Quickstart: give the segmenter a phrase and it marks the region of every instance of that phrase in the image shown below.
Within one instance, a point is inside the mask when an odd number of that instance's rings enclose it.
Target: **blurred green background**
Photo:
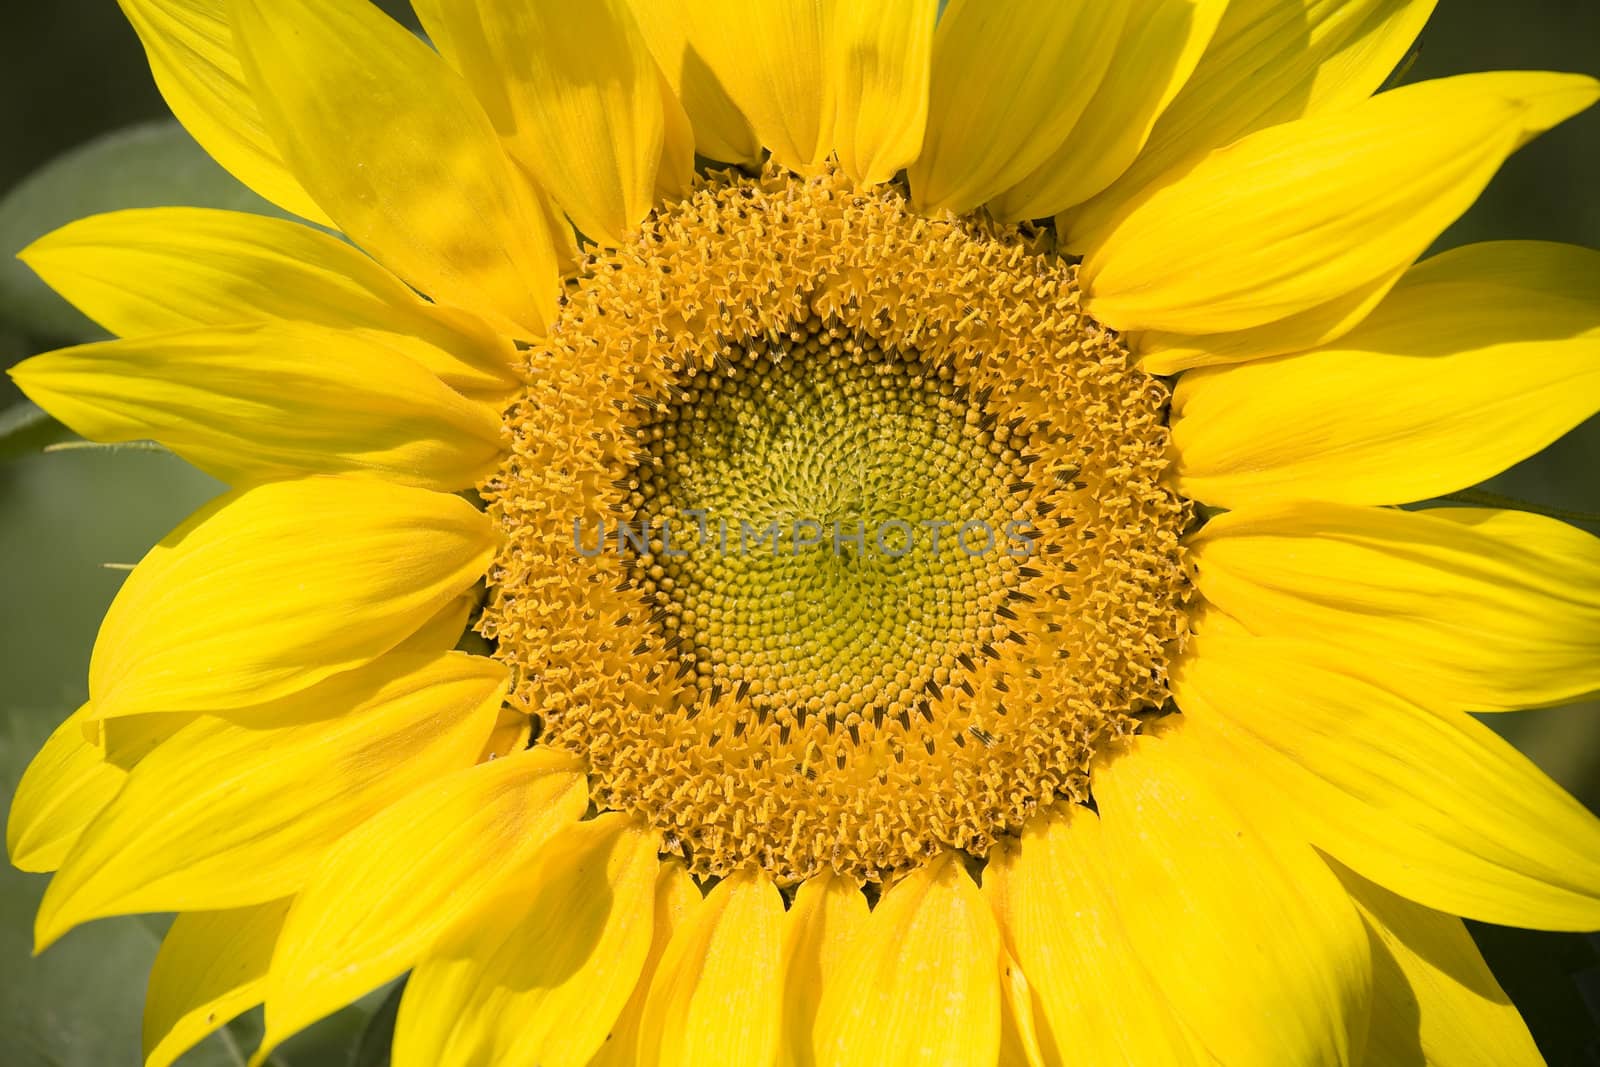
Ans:
[[[187,202],[270,210],[222,176],[169,122],[136,40],[111,0],[57,0],[41,4],[7,3],[0,46],[0,267],[0,365],[95,334],[81,319],[37,286],[10,257],[30,240],[74,216],[119,207]],[[131,563],[220,486],[167,455],[136,451],[79,450],[0,460],[0,798],[2,812],[26,762],[54,725],[84,699],[86,662],[98,622],[124,574],[110,565]],[[75,932],[39,960],[30,958],[31,919],[46,879],[0,866],[0,1063],[9,1067],[132,1067],[138,1063],[138,1021],[146,973],[165,923],[161,918],[108,919]],[[1489,69],[1559,69],[1600,75],[1600,3],[1595,0],[1442,0],[1403,80]],[[1511,161],[1478,204],[1441,239],[1440,247],[1503,237],[1560,240],[1600,248],[1600,112],[1598,108],[1546,135]],[[1480,944],[1553,1065],[1600,1064],[1600,965],[1595,938],[1473,927]],[[1600,705],[1492,717],[1488,720],[1592,808],[1600,809]],[[1600,513],[1600,420],[1591,420],[1552,448],[1482,487],[1541,507]],[[378,1063],[384,1001],[381,993],[301,1036],[273,1057],[281,1067]],[[259,1024],[248,1016],[184,1058],[186,1067],[243,1064]],[[0,413],[20,398],[7,380],[0,384]],[[33,431],[39,445],[55,432],[48,424]],[[64,152],[76,158],[39,172]]]

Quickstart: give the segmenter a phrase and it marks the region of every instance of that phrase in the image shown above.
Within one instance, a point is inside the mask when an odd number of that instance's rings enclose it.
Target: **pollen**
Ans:
[[[1192,515],[1165,482],[1167,389],[1137,369],[1121,341],[1082,312],[1074,264],[1054,252],[1048,232],[972,218],[919,218],[893,184],[862,191],[834,170],[809,177],[714,171],[682,201],[658,210],[622,248],[591,259],[568,289],[549,337],[527,352],[527,388],[506,414],[510,456],[481,490],[504,534],[480,628],[513,673],[509,701],[535,723],[537,740],[586,759],[595,805],[639,814],[703,878],[755,867],[785,885],[829,869],[863,883],[884,881],[949,848],[980,857],[1044,804],[1090,798],[1092,759],[1166,701],[1166,665],[1182,636],[1187,589],[1180,539]]]

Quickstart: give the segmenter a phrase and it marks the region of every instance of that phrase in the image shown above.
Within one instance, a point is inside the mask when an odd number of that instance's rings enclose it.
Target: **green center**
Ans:
[[[681,665],[711,697],[731,692],[764,713],[823,715],[847,724],[860,714],[879,720],[920,710],[1006,635],[1003,606],[1033,545],[1021,504],[1029,463],[1016,427],[996,424],[981,402],[953,383],[950,371],[930,368],[914,353],[883,350],[875,341],[812,321],[777,342],[730,345],[717,372],[686,374],[674,402],[640,433],[646,458],[635,471],[633,529],[651,522],[650,552],[637,561],[636,582],[655,605]]]

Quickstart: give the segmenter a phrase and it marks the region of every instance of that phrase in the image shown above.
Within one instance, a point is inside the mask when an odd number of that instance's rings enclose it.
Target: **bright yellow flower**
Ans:
[[[434,51],[361,0],[123,0],[172,109],[214,156],[259,193],[351,243],[297,222],[183,208],[113,213],[66,226],[25,253],[41,276],[123,340],[40,355],[13,372],[28,395],[90,439],[155,439],[234,486],[145,557],[108,611],[89,668],[90,701],[52,736],[20,787],[7,840],[17,866],[56,872],[37,919],[41,947],[86,919],[179,910],[151,977],[145,1045],[159,1067],[236,1013],[266,1003],[266,1051],[304,1026],[409,970],[393,1048],[398,1067],[473,1065],[1525,1064],[1539,1054],[1455,916],[1562,931],[1600,928],[1600,822],[1468,713],[1557,704],[1600,690],[1600,540],[1551,519],[1508,511],[1393,507],[1462,490],[1536,451],[1600,408],[1600,253],[1531,241],[1476,245],[1415,261],[1522,143],[1600,98],[1591,78],[1547,73],[1471,74],[1377,93],[1430,15],[1432,0],[957,0],[936,20],[936,0],[418,0]]]

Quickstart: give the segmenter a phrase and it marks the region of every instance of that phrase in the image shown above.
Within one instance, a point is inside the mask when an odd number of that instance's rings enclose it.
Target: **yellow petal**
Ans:
[[[119,0],[120,6],[142,42],[157,85],[174,116],[215,160],[253,191],[286,210],[320,224],[328,224],[328,219],[289,170],[267,129],[247,82],[234,44],[229,18],[229,0]]]
[[[1260,131],[1204,159],[1181,180],[1155,193],[1119,221],[1082,264],[1088,311],[1113,328],[1203,334],[1243,330],[1289,317],[1363,288],[1409,264],[1474,201],[1505,159],[1530,138],[1600,100],[1600,84],[1588,77],[1537,72],[1499,72],[1455,77],[1405,86],[1344,110]]]
[[[560,830],[576,821],[588,803],[585,781],[574,761],[547,748],[537,748],[461,771],[415,793],[360,826],[332,849],[291,909],[272,961],[266,1012],[267,1032],[254,1061],[258,1066],[278,1042],[415,965],[442,934],[476,914]]]
[[[692,194],[696,173],[696,148],[694,132],[689,116],[658,64],[654,69],[663,110],[664,138],[661,162],[656,173],[655,191],[657,199],[664,202],[686,199]],[[625,6],[630,4],[632,0],[620,0]]]
[[[1190,545],[1198,588],[1208,601],[1263,637],[1315,636],[1328,665],[1357,664],[1363,676],[1426,707],[1475,711],[1499,711],[1569,702],[1600,690],[1600,538],[1558,521],[1526,513],[1447,508],[1419,512],[1304,503],[1224,514],[1206,525]]]
[[[655,202],[656,181],[665,146],[665,109],[658,69],[624,0],[596,0],[576,5],[556,0],[526,0],[513,4],[492,0],[419,0],[414,6],[425,30],[477,96],[512,157],[528,170],[589,238],[612,246],[648,215]]]
[[[1299,352],[1326,345],[1349,333],[1377,308],[1407,272],[1410,266],[1397,270],[1343,296],[1279,320],[1249,329],[1220,334],[1198,335],[1150,332],[1133,335],[1132,347],[1143,370],[1153,375],[1170,375],[1200,367],[1225,365]]]
[[[85,703],[57,727],[28,765],[14,794],[7,821],[7,848],[12,864],[23,871],[44,872],[57,870],[84,830],[121,788],[127,772],[104,759],[103,752],[85,737],[84,726],[91,720],[91,705]]]
[[[1130,0],[1128,17],[1103,80],[1066,140],[1033,172],[989,203],[990,211],[1003,220],[1046,218],[1096,195],[1123,173],[1138,155],[1161,114],[1190,77],[1211,40],[1228,5],[1226,0]]]
[[[540,334],[551,315],[558,289],[555,253],[537,195],[504,154],[491,124],[465,84],[436,53],[365,0],[233,0],[235,34],[249,79],[273,136],[296,175],[346,234],[413,286],[439,302],[471,309],[513,333]]]
[[[1104,864],[1118,862],[1118,857],[1106,855],[1098,818],[1086,809],[1069,807],[1037,817],[1026,827],[1020,844],[1004,844],[992,853],[984,874],[984,893],[998,917],[1008,947],[1028,980],[1044,1061],[1050,1063],[1080,1062],[1104,1067],[1210,1063],[1183,1028],[1131,944],[1106,883]],[[1131,906],[1144,906],[1136,897]]]
[[[583,254],[579,241],[579,235],[563,211],[547,196],[540,193],[536,198],[539,209],[545,221],[545,227],[550,236],[559,275],[564,279],[570,279],[577,275]]]
[[[1131,6],[1131,0],[1025,0],[999,5],[988,0],[953,0],[940,19],[934,42],[930,108],[923,153],[908,170],[913,202],[920,211],[966,212],[1021,181],[1043,164],[1067,137],[1092,99],[1111,61]]]
[[[202,714],[197,712],[162,713],[157,712],[93,720],[90,724],[97,732],[89,739],[103,750],[105,761],[130,771],[138,762]],[[325,698],[362,677],[353,673],[348,677],[339,675],[305,691],[261,705],[215,710],[214,715],[258,729],[307,721],[321,716],[329,702]],[[456,647],[468,616],[478,599],[471,592],[451,602],[403,642],[384,655],[383,660],[396,663],[400,657],[435,657]]]
[[[489,520],[460,497],[362,479],[322,477],[264,485],[224,495],[195,514],[147,554],[125,582],[103,620],[90,663],[89,684],[97,718],[157,711],[206,711],[245,706],[275,699],[372,660],[396,645],[483,575],[495,544]]]
[[[532,723],[527,713],[506,706],[501,710],[489,738],[486,742],[477,762],[503,758],[527,747],[532,731]]]
[[[869,914],[867,900],[855,883],[827,872],[806,880],[797,890],[788,918],[785,952],[788,967],[785,985],[784,1038],[784,1067],[814,1067],[816,1059],[811,1037],[824,990],[837,978],[842,959],[862,933]]]
[[[1448,493],[1477,483],[1539,450],[1600,408],[1600,252],[1557,244],[1506,241],[1451,250],[1414,268],[1365,322],[1327,350],[1184,375],[1173,400],[1173,433],[1180,489],[1188,495],[1230,509],[1309,497],[1358,504],[1400,503]]]
[[[262,1000],[270,957],[291,901],[290,897],[242,908],[184,913],[176,918],[162,942],[151,969],[143,1019],[144,1067],[167,1067],[198,1042]]]
[[[397,653],[443,652],[454,649],[460,642],[465,633],[467,620],[478,605],[477,591],[470,591],[448,603],[420,627],[403,643],[393,650]]]
[[[649,989],[667,946],[689,917],[703,904],[700,891],[681,863],[668,858],[659,865],[653,896],[654,921],[650,948],[628,1002],[617,1018],[601,1050],[590,1062],[589,1067],[635,1067],[638,1032]]]
[[[456,389],[503,396],[516,384],[514,345],[471,314],[424,301],[396,277],[344,241],[294,222],[234,212],[194,208],[156,208],[112,212],[75,221],[36,241],[19,256],[54,289],[113,334],[127,338],[192,329],[273,320],[301,321],[342,330],[376,331]]]
[[[390,657],[252,713],[262,725],[203,717],[188,725],[139,762],[116,797],[90,825],[48,888],[36,922],[41,947],[80,922],[109,915],[234,907],[263,902],[299,891],[333,843],[365,820],[452,771],[471,765],[489,733],[508,682],[504,666],[484,658],[450,652],[433,658]]]
[[[198,713],[162,713],[158,712],[98,720],[94,724],[99,730],[97,742],[106,761],[128,771],[163,743],[199,717]]]
[[[401,1003],[394,1039],[395,1067],[463,1067],[490,1062],[498,1067],[584,1067],[599,1049],[631,993],[651,944],[659,835],[634,825],[628,817],[614,812],[573,826],[552,839],[534,867],[515,885],[431,949],[414,970]]]
[[[1094,791],[1099,810],[1105,881],[1133,949],[1180,1018],[1217,1061],[1228,1065],[1345,1064],[1353,1062],[1364,1044],[1371,980],[1368,937],[1347,895],[1322,860],[1298,839],[1287,839],[1231,804],[1214,782],[1239,775],[1237,766],[1206,763],[1184,739],[1186,722],[1163,738],[1140,737],[1127,753],[1095,770]]]
[[[1389,892],[1343,868],[1335,868],[1373,934],[1375,977],[1373,1016],[1364,1062],[1371,1064],[1427,1064],[1436,1067],[1543,1067],[1544,1061],[1518,1011],[1499,986],[1460,919],[1428,909]]]
[[[154,439],[221,481],[238,484],[327,473],[367,475],[402,484],[446,491],[468,489],[494,470],[500,455],[500,421],[494,407],[467,399],[402,354],[375,339],[291,322],[195,330],[63,349],[28,359],[7,372],[28,397],[89,440],[119,442]]]
[[[754,5],[745,0],[686,0],[679,10],[688,21],[686,36],[694,51],[684,59],[686,66],[700,59],[748,121],[760,144],[767,146],[776,162],[803,172],[819,166],[829,153],[837,104],[828,36],[833,13],[841,0],[766,0]]]
[[[1078,253],[1093,247],[1111,223],[1144,195],[1178,180],[1209,153],[1260,129],[1357,104],[1379,89],[1405,56],[1435,7],[1436,0],[1231,0],[1210,44],[1182,89],[1163,112],[1138,158],[1110,188],[1058,220],[1062,244]]]
[[[640,1020],[636,1067],[696,1067],[703,1064],[739,1064],[743,1067],[769,1067],[778,1061],[781,1039],[784,907],[779,891],[763,875],[737,874],[717,884],[674,934],[654,975]]]
[[[832,137],[840,167],[846,174],[865,185],[886,182],[918,156],[923,143],[928,112],[932,43],[938,6],[936,0],[879,0],[873,3],[835,3],[830,33],[836,108]]]
[[[960,862],[948,854],[925,864],[885,891],[860,934],[848,948],[823,993],[814,1033],[817,1064],[832,1067],[853,1067],[858,1064],[905,1065],[921,1064],[994,1063],[998,1059],[1001,1032],[1000,967],[1002,948],[992,913]]]
[[[1251,768],[1231,785],[1255,802],[1289,814],[1315,845],[1367,878],[1426,906],[1483,921],[1544,929],[1590,930],[1600,926],[1600,821],[1486,726],[1462,713],[1424,710],[1350,673],[1324,668],[1296,642],[1264,638],[1240,639],[1201,634],[1175,675],[1173,687],[1191,737],[1218,761]]]
[[[761,143],[706,58],[706,37],[716,26],[702,27],[694,12],[700,0],[626,0],[648,45],[672,90],[679,97],[692,125],[696,151],[707,158],[730,163],[751,164],[761,159]]]
[[[845,173],[867,184],[885,181],[914,159],[921,147],[928,106],[929,65],[937,6],[935,0],[892,0],[871,4],[848,4],[830,0],[778,0],[754,6],[727,0],[653,3],[629,0],[670,82],[681,91],[703,155],[746,163],[759,157],[761,144],[768,145],[776,162],[803,172],[814,171],[835,148]]]
[[[1042,1012],[1032,986],[1013,953],[1008,950],[1002,956],[1001,967],[1003,1012],[998,1067],[1048,1067],[1041,1042]],[[1046,1033],[1042,1040],[1049,1041]]]
[[[103,751],[106,760],[128,770],[146,755],[201,714],[197,711],[185,712],[157,712],[85,720],[83,732],[86,738]],[[385,655],[389,657],[444,653],[456,647],[464,631],[466,620],[478,604],[478,594],[469,592],[448,603]],[[273,722],[273,708],[285,713],[277,716],[279,722],[306,716],[294,714],[295,709],[315,706],[281,699],[266,705],[208,709],[215,715],[249,723]]]

